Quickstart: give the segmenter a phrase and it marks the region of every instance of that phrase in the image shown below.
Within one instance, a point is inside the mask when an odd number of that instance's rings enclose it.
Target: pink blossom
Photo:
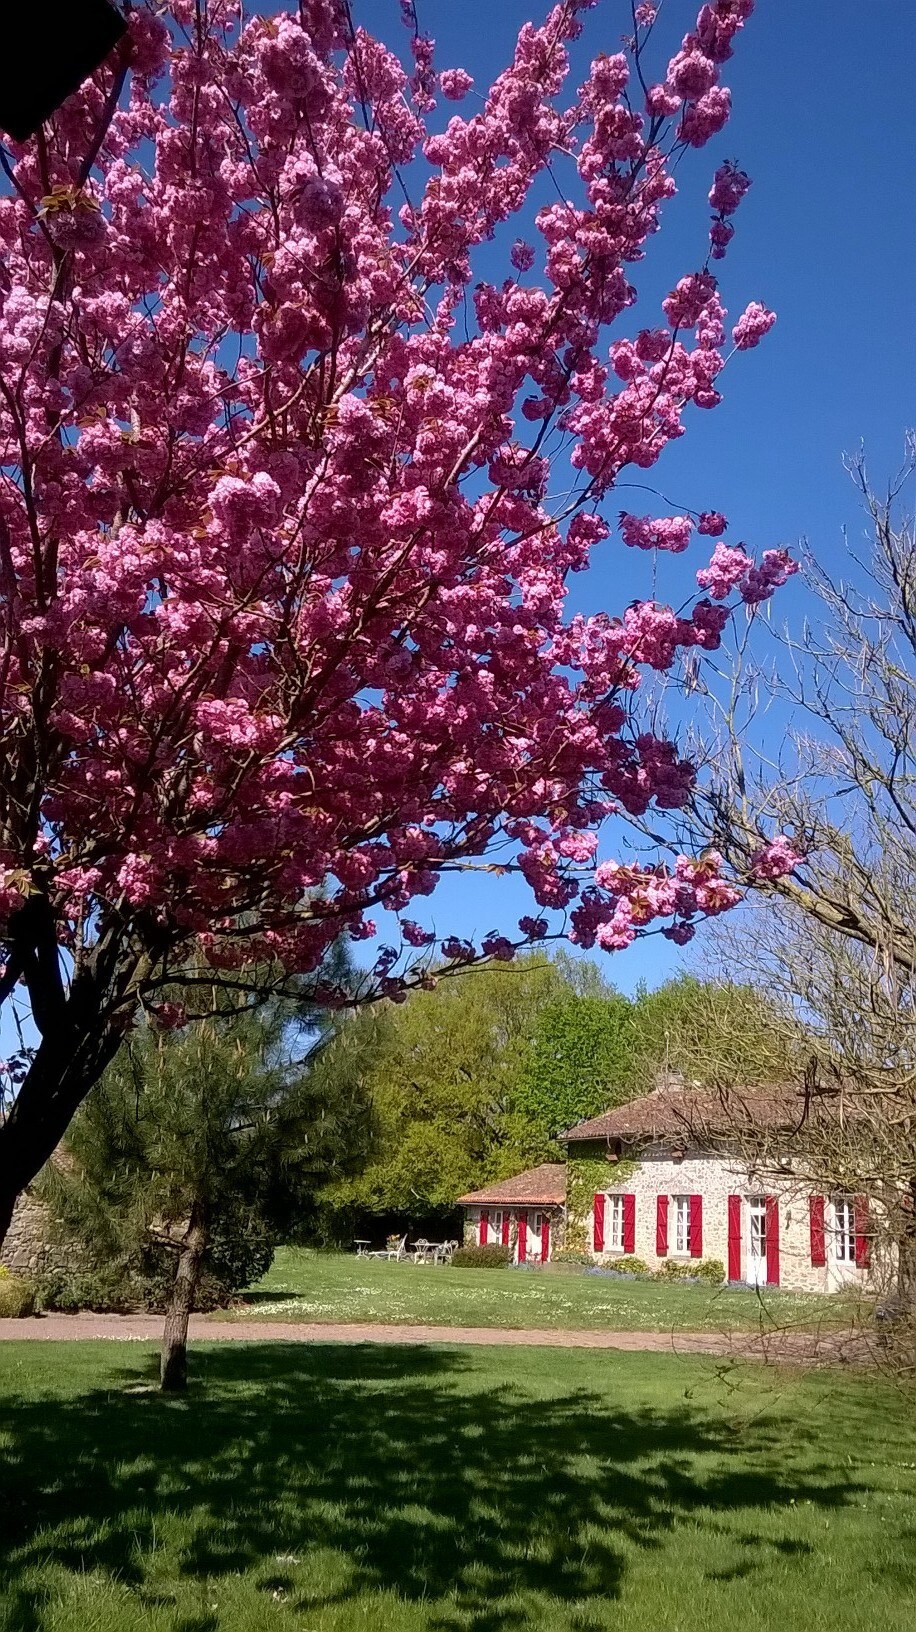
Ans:
[[[737,322],[732,331],[733,342],[738,350],[747,350],[756,346],[775,324],[776,314],[757,302],[751,302]]]
[[[461,101],[473,87],[474,80],[464,69],[446,69],[441,71],[438,77],[442,93],[448,100]]]
[[[785,835],[778,835],[753,853],[750,862],[750,875],[757,880],[774,880],[789,874],[804,860],[803,853],[797,850]]]
[[[742,599],[749,605],[753,606],[766,600],[793,575],[799,571],[799,563],[791,559],[786,549],[772,549],[763,552],[760,562],[748,572],[741,587]]]
[[[621,538],[626,545],[643,549],[663,549],[677,554],[688,547],[692,530],[692,523],[688,517],[680,516],[663,518],[637,517],[626,512],[620,512]]]
[[[734,213],[750,187],[751,181],[747,174],[732,161],[728,159],[717,169],[709,196],[709,202],[715,212],[722,216],[728,216]]]
[[[715,547],[709,565],[696,573],[696,580],[700,587],[707,589],[716,601],[723,599],[744,580],[752,564],[742,545],[732,546],[720,542]]]
[[[719,511],[701,512],[697,522],[697,533],[704,536],[717,537],[727,531],[728,523],[726,517]]]
[[[549,927],[548,922],[545,918],[525,915],[518,920],[518,926],[521,932],[528,940],[535,941],[541,940],[547,935]]]

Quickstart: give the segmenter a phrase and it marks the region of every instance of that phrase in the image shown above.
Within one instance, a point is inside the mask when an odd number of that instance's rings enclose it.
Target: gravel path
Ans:
[[[191,1340],[204,1341],[412,1345],[443,1344],[482,1346],[527,1346],[720,1355],[784,1361],[861,1361],[867,1358],[862,1339],[849,1334],[816,1335],[811,1333],[775,1332],[764,1337],[754,1334],[493,1328],[420,1325],[344,1324],[240,1320],[226,1321],[199,1317],[191,1319]],[[21,1319],[0,1319],[0,1340],[68,1341],[94,1339],[132,1342],[160,1340],[163,1321],[155,1317],[81,1314],[44,1316]]]

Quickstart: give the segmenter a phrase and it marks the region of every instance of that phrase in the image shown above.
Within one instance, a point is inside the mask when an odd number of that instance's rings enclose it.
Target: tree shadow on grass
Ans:
[[[172,1547],[172,1579],[180,1585],[251,1572],[261,1588],[306,1611],[382,1589],[425,1609],[428,1627],[460,1632],[513,1632],[527,1624],[532,1604],[551,1612],[551,1626],[574,1629],[592,1626],[587,1602],[619,1597],[629,1548],[658,1549],[673,1526],[704,1512],[714,1526],[725,1516],[795,1500],[833,1509],[854,1499],[857,1489],[808,1457],[804,1472],[779,1468],[776,1451],[783,1434],[758,1422],[730,1444],[719,1420],[689,1404],[633,1410],[586,1390],[543,1399],[508,1382],[510,1354],[494,1358],[492,1387],[460,1352],[428,1349],[243,1344],[197,1351],[195,1386],[185,1402],[136,1391],[137,1366],[110,1387],[71,1399],[13,1400],[1,1422],[10,1447],[0,1473],[0,1582],[16,1605],[15,1632],[37,1632],[46,1622],[35,1567],[49,1565],[110,1577],[147,1605],[157,1602],[149,1561],[156,1548]],[[304,1583],[286,1564],[306,1563],[316,1549],[334,1560],[333,1584],[319,1574]]]

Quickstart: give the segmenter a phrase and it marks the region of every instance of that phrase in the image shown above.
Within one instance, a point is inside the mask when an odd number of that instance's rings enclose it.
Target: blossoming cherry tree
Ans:
[[[0,1140],[0,1229],[143,1004],[168,1025],[186,1017],[164,991],[196,960],[234,984],[316,972],[340,935],[372,940],[374,908],[399,914],[400,934],[380,950],[357,995],[397,994],[414,980],[562,932],[583,947],[621,948],[653,924],[678,941],[736,897],[711,853],[668,868],[595,864],[597,831],[607,815],[684,801],[692,767],[638,722],[639,674],[718,643],[733,601],[760,602],[793,569],[784,555],[728,547],[723,515],[635,516],[616,517],[608,498],[625,470],[648,471],[683,428],[686,409],[715,407],[729,332],[715,274],[749,179],[730,161],[714,171],[706,255],[639,328],[628,273],[659,226],[679,162],[723,129],[730,107],[721,75],[753,0],[709,0],[666,64],[653,7],[602,0],[601,12],[631,29],[621,51],[596,57],[579,88],[568,91],[569,55],[594,0],[564,0],[520,33],[511,64],[481,93],[461,68],[438,71],[408,2],[404,58],[357,26],[346,0],[302,0],[296,14],[244,17],[234,0],[135,4],[124,41],[33,140],[0,151],[6,182],[0,202],[0,733],[0,935],[7,948],[0,997],[25,996],[39,1041],[13,1058]],[[683,551],[696,535],[716,542],[695,596],[680,612],[647,598],[619,615],[566,615],[567,582],[596,548]],[[528,880],[535,902],[515,934],[436,941],[409,913],[446,872],[496,855]],[[755,347],[775,319],[753,302],[731,330],[731,350]],[[505,277],[476,283],[480,248],[506,241]],[[464,106],[445,122],[435,111],[439,97]],[[536,209],[535,188],[547,176],[551,200]]]

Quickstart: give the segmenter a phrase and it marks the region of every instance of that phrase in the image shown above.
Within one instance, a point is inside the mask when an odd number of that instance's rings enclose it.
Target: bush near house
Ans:
[[[453,1266],[464,1268],[494,1269],[508,1267],[511,1260],[511,1247],[496,1244],[466,1246],[456,1249],[451,1260]]]

